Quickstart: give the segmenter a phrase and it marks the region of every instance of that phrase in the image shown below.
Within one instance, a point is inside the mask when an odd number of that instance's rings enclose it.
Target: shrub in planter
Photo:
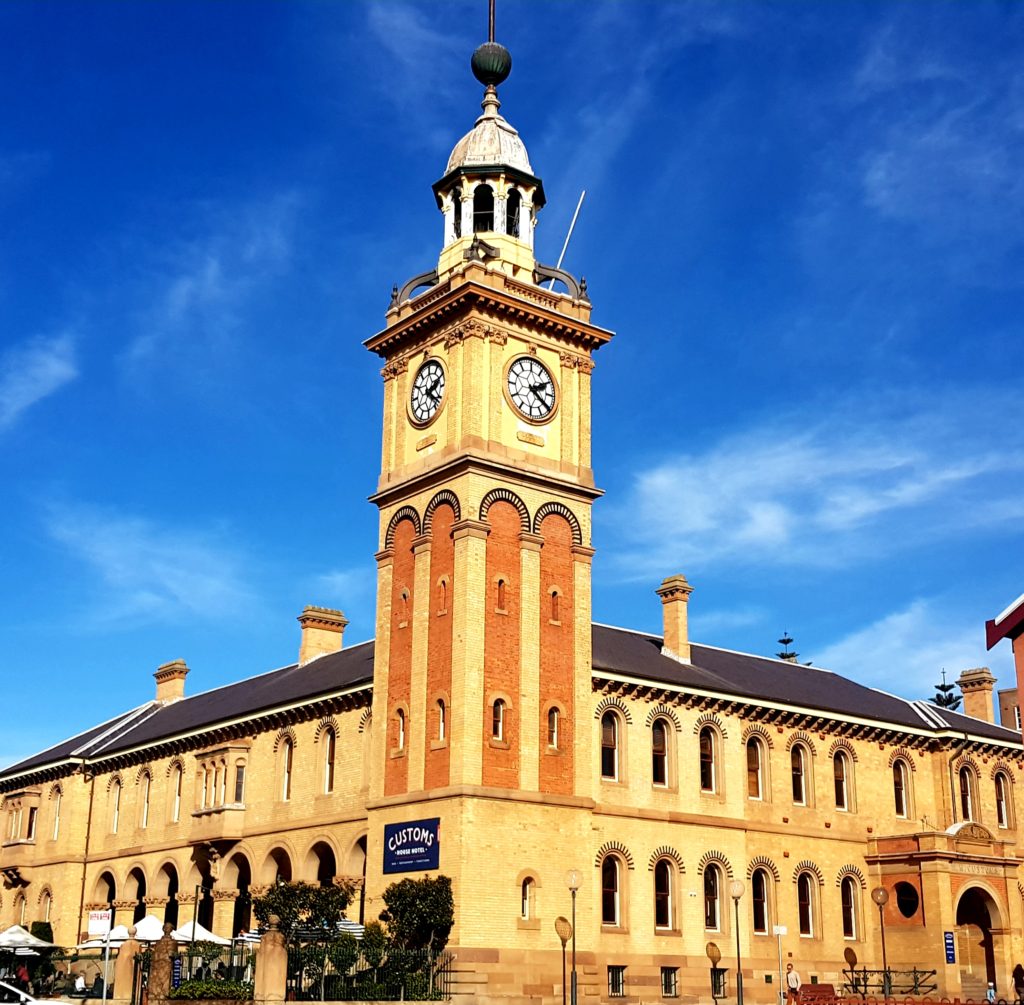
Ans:
[[[197,1000],[247,1000],[253,998],[253,985],[249,983],[216,979],[197,979],[183,982],[178,988],[171,989],[168,994],[168,998],[174,999]]]

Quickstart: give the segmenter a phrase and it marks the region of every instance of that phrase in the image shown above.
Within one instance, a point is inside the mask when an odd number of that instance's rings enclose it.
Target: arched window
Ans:
[[[496,585],[496,608],[500,611],[505,611],[507,598],[506,583],[504,579],[498,578]]]
[[[752,736],[748,739],[746,747],[747,778],[748,798],[755,800],[763,800],[764,790],[762,741],[757,737]]]
[[[654,877],[655,925],[656,929],[673,929],[673,900],[672,877],[672,864],[669,860],[661,859],[655,864]]]
[[[452,192],[453,208],[453,214],[454,234],[457,239],[462,236],[462,202],[461,193],[458,189]]]
[[[16,902],[16,915],[18,918],[18,924],[24,928],[26,921],[26,898],[20,893]]]
[[[282,801],[286,801],[290,800],[292,789],[292,777],[293,767],[294,745],[290,738],[286,738],[283,743],[282,748],[281,767],[281,797]]]
[[[975,791],[973,774],[970,768],[965,765],[959,769],[958,775],[960,799],[961,819],[965,821],[974,821]]]
[[[119,823],[121,792],[121,781],[115,780],[111,789],[111,832],[117,834]]]
[[[752,908],[753,931],[757,934],[768,934],[770,929],[769,918],[770,917],[768,895],[768,875],[766,869],[759,868],[754,870],[751,876]]]
[[[654,785],[663,787],[668,785],[668,733],[665,720],[660,718],[655,720],[651,727],[652,749],[652,781]]]
[[[1010,828],[1012,824],[1012,809],[1010,788],[1006,774],[1001,771],[995,774],[994,781],[997,825],[1001,828]]]
[[[404,751],[406,738],[406,719],[405,712],[400,708],[396,713],[396,725],[397,729],[396,742],[396,748]]]
[[[443,699],[437,699],[437,724],[438,722],[437,737],[438,741],[445,741],[447,733],[446,706]]]
[[[837,750],[833,758],[835,801],[836,809],[846,811],[850,809],[849,788],[849,767],[850,761],[846,752],[842,750]]]
[[[521,888],[521,918],[528,921],[533,915],[532,903],[533,905],[534,881],[532,878],[527,878],[522,881]]]
[[[701,791],[715,793],[717,786],[715,748],[715,732],[710,726],[705,726],[700,730],[699,739],[699,774]]]
[[[141,776],[139,786],[140,793],[139,826],[142,828],[148,828],[151,782],[151,777],[148,771]]]
[[[552,590],[550,597],[550,621],[555,622],[559,622],[559,594],[557,590]]]
[[[601,775],[603,779],[618,780],[619,758],[619,721],[615,713],[608,711],[602,716],[601,725]]]
[[[323,733],[323,793],[328,794],[333,793],[335,782],[336,736],[333,728],[327,728]]]
[[[442,579],[438,584],[438,614],[443,613],[447,611],[447,582]]]
[[[810,937],[814,935],[813,883],[813,878],[810,873],[804,872],[799,874],[797,881],[799,931],[801,936]]]
[[[52,897],[49,891],[45,891],[42,897],[40,906],[41,914],[41,920],[45,922],[49,922],[50,918],[52,902]]]
[[[53,810],[53,816],[52,839],[56,840],[59,836],[62,801],[62,791],[59,786],[54,789],[52,796]]]
[[[620,871],[619,860],[613,855],[609,855],[604,859],[601,869],[602,891],[602,924],[610,926],[620,926]]]
[[[28,823],[26,833],[26,839],[30,841],[34,841],[36,836],[36,828],[38,813],[38,807],[29,807]]]
[[[245,788],[245,773],[246,767],[244,761],[237,761],[235,765],[234,796],[234,803],[240,805],[244,804]]]
[[[475,188],[473,198],[473,227],[474,233],[494,231],[494,193],[490,186],[482,184]]]
[[[892,768],[893,778],[894,805],[896,816],[902,818],[907,818],[909,814],[907,792],[907,769],[905,763],[901,760],[895,760]]]
[[[716,864],[710,864],[705,867],[703,878],[705,929],[709,931],[719,931],[721,926],[721,870]]]
[[[173,771],[172,778],[172,797],[171,818],[172,822],[178,822],[180,818],[181,800],[183,781],[183,771],[181,765],[176,765]]]
[[[848,875],[843,878],[840,885],[843,933],[845,939],[858,939],[858,892],[856,878]]]
[[[791,770],[793,803],[800,805],[807,805],[807,779],[806,775],[807,759],[806,750],[802,744],[795,744],[791,751]]]
[[[497,741],[505,741],[505,728],[506,702],[499,698],[494,701],[492,709],[492,738]]]
[[[549,748],[558,749],[559,745],[559,732],[560,722],[559,709],[556,707],[551,707],[547,714],[547,742]]]
[[[521,226],[520,222],[522,199],[520,192],[515,189],[511,189],[508,193],[506,203],[506,230],[509,235],[518,238],[521,236]]]

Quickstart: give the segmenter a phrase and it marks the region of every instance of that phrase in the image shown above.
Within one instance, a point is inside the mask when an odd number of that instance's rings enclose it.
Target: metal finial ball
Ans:
[[[498,43],[488,42],[479,46],[472,55],[471,65],[473,73],[477,80],[486,86],[497,86],[506,80],[511,72],[512,58],[508,49]]]

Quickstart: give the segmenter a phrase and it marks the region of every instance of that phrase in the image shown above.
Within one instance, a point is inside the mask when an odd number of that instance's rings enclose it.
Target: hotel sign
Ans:
[[[385,825],[384,838],[383,870],[385,874],[403,872],[435,870],[439,868],[439,841],[440,817],[423,820]]]

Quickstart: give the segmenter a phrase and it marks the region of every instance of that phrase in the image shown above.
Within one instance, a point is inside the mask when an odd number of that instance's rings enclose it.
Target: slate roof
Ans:
[[[593,671],[731,697],[751,702],[786,705],[839,717],[853,717],[926,732],[951,731],[997,742],[1021,745],[1021,736],[1016,731],[941,708],[927,701],[908,701],[823,669],[696,644],[691,645],[691,664],[685,664],[662,654],[660,636],[598,624],[593,625]],[[99,759],[137,747],[334,694],[373,685],[374,642],[370,641],[321,657],[301,666],[294,664],[165,705],[151,701],[1,771],[0,781],[67,761]]]

